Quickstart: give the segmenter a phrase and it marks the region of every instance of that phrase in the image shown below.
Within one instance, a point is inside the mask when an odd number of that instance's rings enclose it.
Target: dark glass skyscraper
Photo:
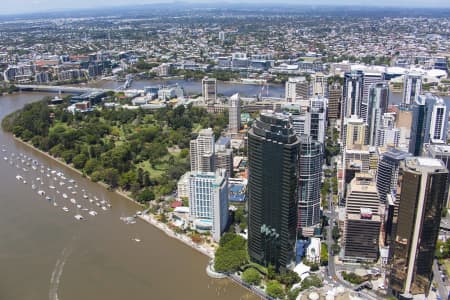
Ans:
[[[447,184],[448,170],[441,160],[429,158],[416,157],[407,158],[401,171],[401,185],[398,218],[393,242],[390,282],[390,287],[395,295],[405,299],[412,299],[414,295],[428,295],[432,280],[432,267],[441,218],[441,213],[444,206]]]
[[[294,252],[296,237],[297,215],[298,156],[300,140],[294,133],[290,117],[284,114],[266,111],[261,113],[260,117],[249,131],[248,138],[249,177],[248,188],[249,205],[248,234],[248,251],[251,260],[265,266],[272,265],[283,273],[295,258]]]

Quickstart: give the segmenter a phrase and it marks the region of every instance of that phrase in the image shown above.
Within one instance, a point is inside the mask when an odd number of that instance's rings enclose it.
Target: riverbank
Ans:
[[[137,217],[140,219],[150,224],[164,232],[168,236],[177,240],[207,256],[212,259],[214,258],[214,252],[212,248],[209,249],[201,245],[194,243],[188,236],[176,233],[165,224],[157,220],[154,215],[148,214],[143,215]],[[73,171],[80,175],[85,177],[92,181],[90,177],[84,174],[79,170],[59,159],[54,157],[48,153],[39,149],[35,147],[31,144],[20,139],[12,135],[13,139],[18,142],[26,146],[39,153]],[[114,190],[113,192],[130,201],[144,208],[144,206],[122,191]],[[108,190],[108,185],[102,182],[94,182],[98,184]]]

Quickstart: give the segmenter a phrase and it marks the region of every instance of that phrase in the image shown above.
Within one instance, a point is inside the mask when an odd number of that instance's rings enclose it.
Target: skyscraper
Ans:
[[[401,129],[396,127],[396,113],[385,113],[382,117],[380,126],[377,126],[375,140],[375,146],[382,147],[395,147],[395,148],[399,146],[400,142]]]
[[[336,82],[329,87],[328,98],[329,98],[328,105],[328,118],[331,119],[335,120],[340,119],[341,114],[342,94],[342,86],[338,83]]]
[[[307,120],[306,125],[305,131],[314,139],[312,140],[318,141],[323,144],[325,142],[326,128],[327,122],[326,118],[327,114],[327,110],[326,110],[328,102],[326,98],[320,97],[310,98],[310,104],[308,108]]]
[[[367,120],[368,126],[368,144],[372,146],[376,146],[376,137],[377,129],[380,128],[383,114],[387,111],[389,94],[389,86],[385,83],[377,83],[370,86],[369,90],[368,101],[368,116]]]
[[[344,145],[343,145],[345,149],[361,148],[362,145],[365,145],[366,137],[367,124],[360,118],[355,115],[351,115],[353,116],[344,119],[343,137],[342,137]]]
[[[294,102],[298,100],[305,100],[309,98],[310,94],[310,84],[306,78],[307,77],[290,77],[286,83],[285,88],[285,97],[287,102]]]
[[[344,261],[361,262],[363,261],[372,262],[377,261],[379,249],[379,241],[381,222],[380,212],[382,209],[374,181],[372,176],[366,173],[358,173],[349,186],[346,199],[346,211],[344,239]]]
[[[431,118],[430,131],[429,133],[430,137],[430,142],[434,144],[440,143],[441,144],[445,144],[447,141],[447,133],[448,115],[447,108],[442,98],[438,98],[433,106],[431,114]]]
[[[214,151],[215,153],[214,144],[214,134],[212,128],[200,130],[198,137],[194,140],[190,140],[190,159],[191,171],[211,172],[215,170],[214,163]]]
[[[328,95],[328,90],[327,77],[325,77],[323,73],[319,72],[312,75],[311,74],[312,88],[312,97],[317,96],[326,98]]]
[[[240,117],[240,97],[238,93],[235,94],[229,98],[229,128],[231,133],[238,133],[240,129],[241,118]]]
[[[432,158],[438,159],[443,161],[449,171],[450,169],[450,146],[448,145],[443,145],[437,144],[435,145],[430,145],[427,147],[425,155]],[[446,203],[445,207],[449,208],[450,204],[449,194],[447,190],[447,196],[445,197],[446,201]],[[450,185],[450,175],[448,178],[448,185]]]
[[[231,142],[230,138],[226,137],[220,137],[215,146],[215,168],[220,169],[218,168],[225,169],[227,172],[227,176],[232,178],[233,174],[233,151],[231,148]]]
[[[298,205],[298,219],[297,226],[300,233],[304,236],[312,236],[314,232],[314,228],[320,224],[320,194],[322,174],[323,148],[321,143],[313,140],[311,136],[302,135],[300,139],[299,170],[299,179],[298,196],[299,200]]]
[[[380,201],[384,203],[386,202],[386,196],[393,191],[397,192],[396,191],[398,181],[398,177],[400,168],[400,163],[408,157],[412,156],[410,153],[399,150],[392,148],[390,148],[387,152],[383,153],[379,161],[376,180],[376,184],[379,195]]]
[[[392,258],[390,280],[390,286],[395,296],[401,297],[405,299],[411,299],[416,295],[428,295],[433,275],[432,268],[441,219],[441,215],[445,200],[445,195],[447,184],[448,171],[442,161],[430,158],[415,157],[406,159],[401,171],[401,183],[399,207],[395,237],[392,247]]]
[[[405,74],[404,77],[403,86],[403,90],[402,105],[404,106],[408,106],[412,104],[416,101],[417,101],[420,94],[421,94],[422,84],[422,76],[419,74],[409,73],[411,74]]]
[[[362,91],[361,110],[360,117],[366,122],[368,122],[368,118],[370,102],[370,92],[374,85],[375,85],[382,82],[382,73],[364,72],[363,75],[363,86]]]
[[[363,71],[353,71],[344,74],[344,82],[343,97],[341,118],[347,118],[354,115],[361,117],[361,111],[363,92],[364,80]]]
[[[202,80],[202,95],[205,102],[215,102],[217,97],[217,79],[213,78],[204,77]]]
[[[285,114],[275,113],[271,111],[263,111],[258,119],[254,123],[248,134],[248,162],[249,166],[248,199],[249,212],[248,223],[248,252],[251,260],[265,266],[272,265],[279,271],[284,272],[295,259],[294,251],[296,238],[297,216],[298,157],[300,140],[294,133],[290,117]]]
[[[228,221],[228,181],[225,170],[219,169],[215,172],[191,172],[189,175],[189,212],[190,216],[193,220],[196,227],[200,227],[200,231],[209,225],[205,220],[209,221],[211,224],[211,233],[214,240],[218,242],[222,233],[225,229]]]

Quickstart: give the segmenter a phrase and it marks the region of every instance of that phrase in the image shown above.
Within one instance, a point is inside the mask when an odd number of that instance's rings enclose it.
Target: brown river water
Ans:
[[[0,149],[6,149],[0,156],[0,300],[47,299],[51,300],[100,299],[114,300],[135,299],[195,299],[199,300],[220,299],[258,299],[257,297],[229,280],[215,280],[208,277],[205,271],[208,258],[176,240],[170,238],[152,226],[139,220],[136,224],[128,225],[121,221],[120,217],[133,215],[140,208],[135,204],[114,193],[108,191],[99,185],[89,181],[69,169],[22,144],[13,140],[12,136],[0,130]],[[41,99],[46,94],[34,93],[21,93],[16,95],[0,96],[0,119],[27,103]],[[109,202],[113,206],[105,211],[82,197],[82,188],[90,196]],[[98,212],[98,216],[91,216],[62,197],[63,192],[69,194],[68,198],[74,197],[82,205]],[[61,180],[54,175],[45,176],[48,168],[62,172],[67,179],[64,186],[59,184]],[[40,164],[34,170],[25,164],[29,156]],[[36,192],[40,189],[56,201],[57,207]],[[28,156],[24,163],[14,158],[21,154]],[[78,212],[86,218],[80,221],[73,218]],[[27,183],[16,179],[17,175],[23,176]],[[70,190],[66,188],[70,184],[79,186]],[[36,181],[36,177],[42,177],[43,184]],[[43,174],[39,173],[41,165],[45,166]],[[62,211],[63,206],[70,208],[69,212]],[[32,190],[32,184],[38,185],[36,189]],[[68,183],[69,178],[77,183]],[[74,189],[78,193],[72,195]]]

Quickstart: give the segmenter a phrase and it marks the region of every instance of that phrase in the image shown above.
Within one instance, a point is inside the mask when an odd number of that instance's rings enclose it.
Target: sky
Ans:
[[[108,7],[126,5],[142,4],[161,3],[166,3],[170,4],[174,2],[173,0],[0,0],[0,14],[17,14],[24,13],[52,11],[70,9],[97,8],[102,7]],[[450,0],[445,0],[379,0],[371,3],[376,3],[376,6],[419,7],[443,7],[450,8]],[[356,0],[285,0],[281,3],[288,4],[326,5],[364,5],[364,1]],[[277,3],[277,0],[226,0],[226,2],[233,3]],[[181,0],[181,2],[202,3],[214,4],[218,0]]]

